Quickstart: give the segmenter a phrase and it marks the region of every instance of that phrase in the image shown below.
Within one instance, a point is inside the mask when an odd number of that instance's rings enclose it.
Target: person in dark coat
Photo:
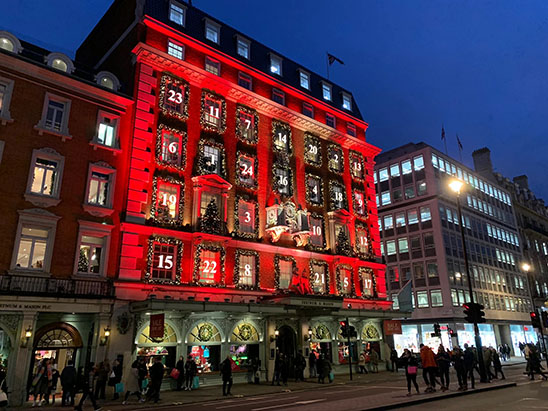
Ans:
[[[189,390],[189,392],[192,388],[193,381],[194,377],[197,373],[197,366],[192,356],[190,355],[189,354],[185,363],[185,385],[184,390]]]
[[[306,361],[302,354],[299,352],[296,357],[295,362],[295,369],[296,373],[295,378],[295,382],[299,381],[299,380],[304,382],[304,370],[306,367]]]
[[[75,408],[76,411],[82,411],[82,407],[86,399],[89,397],[90,401],[91,401],[95,411],[102,409],[97,404],[96,399],[94,393],[94,386],[97,370],[97,368],[93,362],[91,362],[88,367],[89,371],[87,374],[87,378],[84,379],[83,386],[83,394],[78,405]]]
[[[64,406],[68,403],[70,397],[70,405],[74,407],[75,395],[75,390],[77,379],[77,373],[72,360],[69,360],[66,367],[62,371],[60,376],[62,388],[62,406]]]
[[[449,372],[450,365],[451,359],[449,354],[441,344],[439,345],[438,351],[435,358],[438,365],[440,375],[441,385],[441,390],[444,391],[448,390],[450,381]]]
[[[401,360],[404,367],[407,383],[408,392],[407,396],[411,396],[411,382],[414,386],[418,395],[419,393],[419,388],[416,380],[417,376],[418,366],[418,362],[415,356],[413,356],[409,350],[405,349],[401,357]]]
[[[281,362],[280,375],[284,386],[287,386],[288,377],[289,373],[289,360],[287,356],[282,354],[281,357]]]
[[[534,380],[535,373],[540,374],[545,381],[548,377],[541,369],[541,360],[539,352],[534,345],[530,344],[530,351],[528,357],[528,368],[531,381]]]
[[[176,391],[180,391],[182,386],[184,382],[185,374],[185,361],[183,356],[180,356],[178,361],[177,362],[175,367],[179,373],[178,377],[176,381]]]
[[[274,385],[275,381],[279,386],[280,384],[280,378],[282,363],[281,365],[281,360],[280,358],[281,354],[278,354],[275,359],[274,364],[274,371],[271,385]]]
[[[467,384],[466,369],[464,359],[464,354],[462,350],[458,346],[453,349],[453,352],[451,353],[451,357],[456,372],[459,386],[458,391],[467,391]]]
[[[492,361],[494,370],[494,376],[497,380],[498,379],[498,375],[500,371],[501,377],[501,379],[506,379],[502,370],[502,366],[499,354],[493,347],[492,351],[493,353],[492,357]]]
[[[118,359],[117,359],[113,361],[112,366],[112,371],[111,375],[114,374],[114,377],[110,378],[109,381],[109,385],[113,386],[114,387],[114,391],[113,400],[118,400],[119,398],[119,394],[116,390],[116,385],[120,383],[122,381],[123,371],[123,367],[121,363]]]
[[[317,366],[316,368],[317,362],[316,351],[312,350],[309,355],[309,374],[310,378],[315,378],[317,375]]]
[[[332,366],[330,362],[325,356],[326,355],[322,354],[321,359],[321,370],[320,372],[322,385],[324,383],[324,379],[327,378],[329,383],[333,382],[330,378],[330,374],[332,369]]]
[[[150,387],[147,393],[147,397],[152,400],[156,403],[160,400],[160,394],[161,386],[164,374],[164,366],[161,360],[161,357],[156,357],[152,366],[150,367],[149,372],[151,381],[150,383]]]
[[[223,384],[223,396],[233,395],[230,393],[233,382],[232,377],[232,361],[229,354],[226,358],[220,365],[220,370],[222,378]]]
[[[148,370],[144,358],[140,358],[138,364],[138,368],[139,386],[142,392],[143,390],[144,392],[143,383],[145,379],[146,379],[148,374]]]
[[[472,390],[475,388],[474,369],[477,363],[475,351],[465,343],[464,362],[466,375],[470,380]]]
[[[51,405],[55,405],[55,399],[57,388],[58,383],[60,375],[57,368],[57,364],[53,364],[52,367],[51,376],[51,384],[48,388],[48,390],[45,403],[49,405],[49,398],[51,394]]]
[[[398,372],[398,354],[395,348],[392,348],[390,354],[390,359],[393,373],[394,372]]]

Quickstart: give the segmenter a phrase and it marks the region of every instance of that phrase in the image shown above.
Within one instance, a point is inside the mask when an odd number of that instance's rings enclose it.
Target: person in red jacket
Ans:
[[[437,371],[437,365],[434,353],[430,347],[420,344],[420,353],[423,370],[423,378],[427,386],[425,392],[435,392],[436,382],[435,378]]]

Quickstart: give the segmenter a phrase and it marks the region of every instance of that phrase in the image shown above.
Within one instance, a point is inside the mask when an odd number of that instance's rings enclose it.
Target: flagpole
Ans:
[[[456,138],[459,151],[459,157],[461,164],[462,162],[462,150],[463,148],[459,138],[458,139],[458,134],[456,134]]]

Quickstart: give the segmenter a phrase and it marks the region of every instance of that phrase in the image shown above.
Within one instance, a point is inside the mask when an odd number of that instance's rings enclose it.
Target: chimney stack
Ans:
[[[529,189],[528,179],[527,175],[521,175],[513,178],[513,182],[517,184],[522,188],[527,189]]]
[[[494,180],[493,168],[490,155],[491,154],[490,150],[486,147],[476,150],[472,154],[474,165],[475,171],[486,178]]]

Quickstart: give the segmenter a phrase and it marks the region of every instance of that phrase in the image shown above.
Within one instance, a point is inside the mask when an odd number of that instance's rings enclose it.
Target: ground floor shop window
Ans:
[[[254,360],[257,364],[259,361],[259,346],[258,342],[253,344],[233,345],[230,346],[230,355],[235,367],[232,371],[247,371],[250,366],[251,368]]]
[[[319,359],[321,355],[324,355],[324,358],[329,359],[327,360],[332,361],[332,342],[311,342],[310,345],[310,351],[314,351],[316,355],[317,359]]]
[[[172,368],[176,365],[176,346],[170,346],[166,347],[160,346],[155,346],[153,347],[139,347],[137,352],[137,356],[144,359],[147,367],[151,367],[153,365],[155,357],[161,357],[162,362],[165,367]]]
[[[404,349],[408,349],[413,352],[417,353],[419,350],[419,338],[418,325],[402,325],[402,334],[394,334],[394,342],[395,348],[400,356],[403,353]]]
[[[352,362],[356,363],[358,358],[357,345],[357,341],[351,341],[349,346],[347,341],[343,342],[338,342],[338,356],[339,364],[348,364],[348,359],[351,353]]]
[[[516,325],[512,324],[510,327],[510,332],[512,344],[513,351],[515,356],[524,356],[520,348],[520,344],[532,343],[535,344],[537,343],[538,339],[537,335],[534,329],[530,326]]]
[[[457,324],[459,346],[462,348],[465,344],[476,346],[474,328],[473,324]],[[495,335],[492,324],[478,324],[479,329],[483,347],[497,347]]]
[[[210,373],[219,370],[219,365],[221,361],[220,355],[221,355],[221,345],[199,345],[197,346],[188,346],[188,354],[192,356],[198,368],[198,373]]]

